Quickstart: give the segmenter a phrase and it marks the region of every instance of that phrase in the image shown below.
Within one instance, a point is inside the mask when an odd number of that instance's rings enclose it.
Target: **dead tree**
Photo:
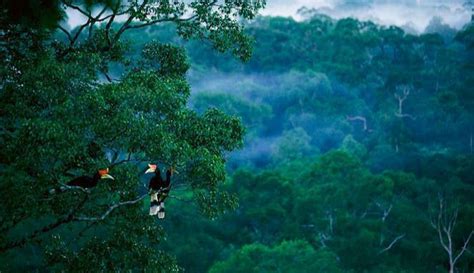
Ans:
[[[380,219],[384,224],[386,220],[393,208],[393,204],[391,204],[387,207],[385,208],[381,203],[377,202],[375,202],[375,204],[378,208],[382,210],[380,214]],[[397,236],[389,243],[389,244],[378,252],[379,255],[392,249],[398,242],[404,238],[406,234],[402,234]],[[384,237],[382,233],[381,232],[380,241],[380,245],[381,247],[384,242]]]
[[[400,118],[409,118],[413,120],[417,119],[412,115],[403,112],[403,104],[410,94],[411,87],[407,86],[408,85],[405,85],[397,87],[397,93],[394,94],[394,96],[398,101],[398,111],[394,115]]]
[[[382,222],[385,222],[386,219],[389,215],[393,207],[393,206],[391,203],[388,208],[383,208],[382,204],[378,203],[380,202],[375,202],[376,206],[383,210],[382,215],[381,213],[381,218]]]
[[[450,214],[445,206],[445,202],[443,198],[439,197],[439,209],[438,214],[436,218],[431,220],[431,224],[433,228],[437,231],[440,244],[447,254],[449,261],[449,273],[454,273],[455,268],[456,264],[467,249],[470,241],[474,233],[474,230],[472,230],[464,241],[463,245],[460,250],[456,250],[456,248],[454,245],[454,240],[453,235],[458,215],[458,209],[456,209]]]
[[[363,116],[346,116],[346,119],[350,121],[361,121],[363,125],[363,130],[366,131],[370,132],[372,130],[368,129],[367,122],[366,118]]]
[[[397,242],[405,237],[405,234],[402,234],[393,239],[389,245],[381,250],[380,250],[378,254],[381,254],[385,252],[390,250]]]

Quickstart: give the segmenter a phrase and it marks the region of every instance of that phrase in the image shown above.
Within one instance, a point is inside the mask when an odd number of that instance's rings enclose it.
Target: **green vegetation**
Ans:
[[[196,45],[186,45],[192,62],[191,84],[199,91],[192,98],[196,110],[210,104],[230,114],[239,115],[250,132],[246,136],[244,149],[230,158],[228,168],[233,173],[228,188],[239,197],[239,207],[212,223],[193,220],[190,224],[178,221],[193,214],[184,210],[178,200],[173,208],[180,211],[164,227],[180,234],[166,242],[171,252],[175,243],[194,246],[183,252],[178,247],[175,253],[179,262],[190,272],[268,272],[277,270],[303,272],[448,272],[450,267],[450,256],[441,244],[437,230],[441,228],[444,244],[448,246],[448,237],[452,238],[451,265],[456,272],[466,272],[473,267],[472,240],[463,253],[462,249],[473,229],[474,163],[472,146],[473,98],[470,91],[473,78],[472,24],[449,38],[436,33],[411,35],[396,27],[384,27],[351,19],[335,20],[322,16],[316,16],[300,23],[286,18],[259,18],[246,28],[255,38],[255,53],[249,63],[242,65],[227,56],[219,56]],[[451,221],[456,214],[458,219],[449,236],[443,230],[443,221]],[[288,245],[301,244],[312,246],[301,253],[294,253]],[[255,115],[255,101],[270,114]],[[309,256],[322,267],[315,270],[311,261],[299,266]],[[194,249],[199,249],[208,255],[193,257]],[[288,246],[288,258],[278,250]],[[189,230],[195,230],[191,236],[181,236]],[[460,257],[453,265],[454,257],[462,252]]]
[[[6,44],[2,44],[2,89],[0,95],[0,189],[1,195],[0,271],[72,271],[219,272],[325,272],[329,273],[434,272],[470,272],[474,267],[474,62],[474,24],[457,31],[435,18],[423,35],[406,34],[402,29],[349,19],[336,20],[316,14],[301,22],[279,17],[253,17],[263,4],[259,1],[227,1],[221,11],[214,14],[210,1],[196,1],[187,6],[198,15],[189,20],[169,20],[157,25],[137,3],[127,14],[136,17],[120,34],[124,22],[96,25],[68,36],[39,17],[15,18],[5,13],[1,26]],[[167,204],[167,218],[161,222],[147,215],[148,202],[143,171],[148,161],[178,168]],[[44,195],[49,189],[107,166],[116,180],[101,183],[90,192],[74,189],[54,196]],[[179,3],[157,9],[166,18],[188,15]],[[235,13],[250,21],[238,21],[227,15]]]
[[[250,51],[249,39],[234,14],[250,20],[263,4],[257,1],[250,4],[229,2],[217,8],[213,2],[165,3],[144,0],[124,3],[120,1],[86,2],[60,1],[60,8],[78,9],[88,21],[72,31],[57,26],[50,29],[28,17],[24,20],[12,21],[2,12],[1,22],[2,48],[0,107],[0,174],[2,202],[0,208],[0,271],[44,271],[109,272],[126,271],[169,272],[181,269],[173,257],[158,248],[164,233],[156,218],[148,216],[141,204],[148,194],[141,180],[146,164],[152,162],[175,167],[181,172],[179,178],[203,214],[212,218],[224,210],[235,207],[235,198],[219,187],[225,179],[224,154],[241,146],[244,130],[238,118],[229,116],[216,109],[209,109],[199,114],[186,106],[191,91],[185,77],[189,66],[184,49],[175,45],[147,41],[133,63],[128,59],[130,48],[121,34],[166,21],[174,23],[180,36],[209,42],[220,51],[228,51],[242,59],[248,59]],[[107,166],[116,180],[101,181],[94,189],[69,188],[63,193],[52,194],[48,192],[79,176],[92,174]],[[109,75],[111,68],[122,68],[122,76]],[[116,15],[129,18],[122,22],[114,22]],[[94,9],[102,10],[97,16]]]

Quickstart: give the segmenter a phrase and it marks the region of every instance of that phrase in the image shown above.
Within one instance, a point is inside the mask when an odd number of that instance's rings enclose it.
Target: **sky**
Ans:
[[[426,27],[434,16],[438,16],[442,18],[444,22],[457,29],[461,28],[470,21],[471,12],[462,5],[465,0],[290,0],[267,0],[267,8],[261,13],[264,15],[292,17],[298,20],[303,19],[297,14],[297,10],[302,7],[319,9],[317,11],[335,18],[355,17],[362,20],[371,20],[386,25],[408,26],[414,29],[418,32],[423,32]],[[371,4],[363,5],[364,2],[371,2]]]
[[[267,7],[260,13],[263,15],[292,17],[298,20],[304,19],[296,12],[302,7],[313,8],[322,13],[338,19],[340,18],[353,17],[363,20],[370,20],[385,25],[394,25],[411,29],[419,33],[423,32],[426,27],[434,16],[442,17],[443,22],[458,30],[470,21],[471,15],[469,10],[465,8],[462,4],[465,0],[267,0]],[[76,11],[69,9],[67,12],[69,17],[67,23],[70,27],[74,27],[87,20]],[[363,4],[368,2],[372,4]]]

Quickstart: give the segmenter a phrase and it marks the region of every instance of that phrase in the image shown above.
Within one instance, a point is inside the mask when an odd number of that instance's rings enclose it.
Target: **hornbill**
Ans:
[[[115,180],[112,176],[108,174],[110,169],[106,168],[108,169],[99,169],[92,177],[88,176],[82,176],[75,178],[67,183],[66,185],[68,186],[86,188],[91,188],[96,187],[100,179],[110,179]],[[59,192],[63,192],[67,188],[62,186],[54,189],[52,189],[48,192],[51,194]]]
[[[171,187],[171,176],[173,175],[174,169],[171,167],[167,170],[166,175],[166,180],[162,180],[161,173],[159,167],[155,164],[148,164],[148,168],[145,173],[152,173],[156,174],[150,179],[149,185],[149,189],[151,197],[151,200],[149,214],[152,215],[158,215],[158,218],[163,219],[165,216],[165,210],[164,201],[168,195]]]

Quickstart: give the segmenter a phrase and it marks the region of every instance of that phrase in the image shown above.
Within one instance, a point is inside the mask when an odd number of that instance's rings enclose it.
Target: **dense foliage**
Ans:
[[[87,22],[70,31],[52,17],[54,26],[34,17],[38,10],[20,15],[25,18],[12,19],[13,8],[1,13],[1,38],[0,145],[0,192],[2,196],[0,210],[0,271],[45,271],[107,272],[128,271],[167,272],[180,270],[174,258],[160,249],[159,244],[163,237],[163,230],[155,217],[148,216],[143,200],[148,196],[146,182],[142,178],[146,163],[160,163],[160,167],[175,167],[180,172],[173,182],[186,188],[202,213],[212,218],[224,210],[235,206],[235,197],[221,190],[220,184],[225,180],[225,153],[241,146],[244,130],[239,119],[216,109],[207,109],[201,115],[186,106],[191,91],[185,77],[189,66],[184,49],[172,44],[151,42],[140,48],[141,53],[133,62],[127,59],[130,48],[121,34],[166,21],[174,23],[180,36],[186,39],[194,38],[209,42],[220,51],[229,51],[237,57],[247,59],[251,50],[250,39],[243,31],[240,19],[252,19],[265,2],[230,2],[220,5],[210,1],[144,1],[54,1],[50,11],[67,8],[79,11]],[[99,169],[108,167],[115,180],[101,180],[95,188],[67,187],[65,192],[51,193],[50,189],[59,188],[75,177],[94,174]],[[109,76],[110,67],[121,67],[122,75]],[[13,7],[35,3],[9,3]],[[118,16],[125,17],[125,21],[114,21]]]
[[[232,154],[228,166],[233,175],[228,188],[239,196],[239,208],[214,223],[193,218],[194,209],[176,200],[172,208],[177,211],[164,226],[173,231],[165,243],[187,270],[193,272],[271,272],[275,271],[320,272],[447,272],[456,255],[462,252],[453,267],[454,272],[468,272],[473,268],[472,241],[462,250],[474,227],[474,204],[473,111],[473,26],[469,25],[457,32],[437,19],[420,35],[407,34],[402,29],[349,19],[337,20],[318,15],[300,23],[286,18],[260,18],[246,28],[255,38],[255,53],[249,63],[242,65],[228,56],[215,54],[206,46],[191,43],[185,46],[191,59],[192,69],[189,78],[196,92],[191,98],[192,106],[201,113],[208,106],[215,106],[227,113],[240,116],[248,129],[243,150]],[[449,240],[442,227],[456,216],[457,220],[449,235],[452,240],[451,259],[443,244]],[[179,43],[168,28],[151,28],[147,31]],[[298,262],[309,259],[320,265],[319,270],[312,270],[313,262],[303,262],[307,266],[297,266]],[[442,231],[443,245],[439,239],[438,228]]]
[[[227,12],[251,19],[261,6],[260,1],[223,1],[229,7],[215,14],[204,6],[213,1],[198,1],[188,7],[200,15],[190,21],[172,21],[168,24],[154,25],[156,18],[136,17],[114,46],[106,50],[110,36],[120,32],[123,21],[94,27],[91,35],[80,26],[64,37],[64,31],[26,31],[15,20],[13,25],[2,22],[8,42],[2,53],[0,108],[0,172],[2,200],[0,212],[2,222],[0,268],[61,271],[111,271],[124,270],[208,272],[409,272],[470,272],[474,267],[474,137],[474,25],[456,31],[435,17],[422,35],[407,34],[400,28],[350,19],[335,20],[317,13],[300,22],[280,17],[258,17],[252,22],[235,21]],[[163,223],[147,216],[143,172],[144,163],[151,161],[178,167]],[[102,183],[91,191],[73,190],[57,196],[44,196],[45,191],[81,174],[91,174],[98,168],[109,166],[116,180]],[[172,16],[187,16],[178,5],[158,10]],[[253,55],[249,60],[251,43],[247,36],[254,36]],[[120,206],[102,218],[112,205]],[[35,28],[42,21],[33,16]]]

